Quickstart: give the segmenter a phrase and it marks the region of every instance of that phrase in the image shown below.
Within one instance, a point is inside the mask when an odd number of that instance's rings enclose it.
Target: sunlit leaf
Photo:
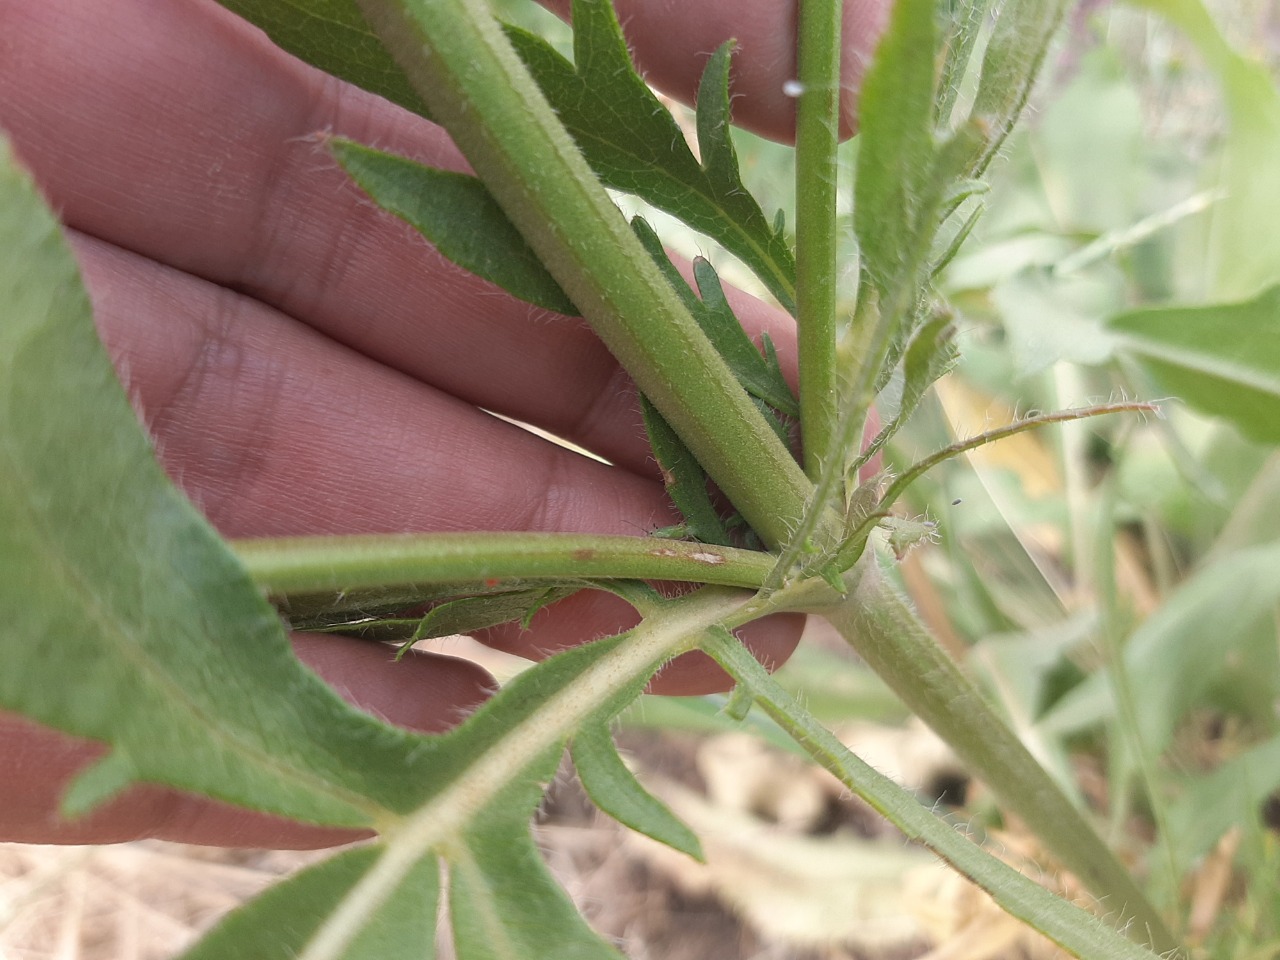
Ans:
[[[704,859],[700,844],[695,834],[671,812],[669,808],[646,790],[622,760],[606,724],[594,724],[583,727],[575,736],[572,743],[572,758],[581,783],[596,806],[622,824],[699,860]]]
[[[524,301],[564,314],[575,315],[579,312],[480,181],[474,176],[436,169],[341,138],[333,138],[330,145],[345,171],[384,209],[406,221],[431,242],[444,257]]]
[[[1162,390],[1206,413],[1227,419],[1251,439],[1266,443],[1280,443],[1280,285],[1242,303],[1180,308],[1153,308],[1126,313],[1111,319],[1107,327],[1121,338],[1122,348],[1137,358]]]
[[[366,846],[340,853],[281,882],[225,917],[193,948],[182,955],[181,960],[295,960],[331,914],[377,861],[383,850],[381,846]],[[338,956],[338,960],[432,960],[434,949],[439,891],[439,864],[429,855],[414,866],[389,898],[363,919],[354,940]]]

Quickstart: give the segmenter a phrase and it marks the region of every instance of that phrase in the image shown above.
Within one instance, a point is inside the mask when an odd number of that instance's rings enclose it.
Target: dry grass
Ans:
[[[152,841],[98,847],[0,844],[0,960],[165,960],[176,955],[221,915],[282,877],[325,854],[287,852],[219,850]]]

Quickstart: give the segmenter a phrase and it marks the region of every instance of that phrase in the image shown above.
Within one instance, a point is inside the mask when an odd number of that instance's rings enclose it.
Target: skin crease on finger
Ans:
[[[109,344],[172,475],[228,535],[419,529],[565,529],[641,534],[669,517],[636,416],[634,390],[584,324],[518,305],[441,261],[423,242],[363,199],[317,145],[317,131],[339,132],[451,169],[465,166],[439,130],[372,96],[335,82],[283,55],[250,29],[206,0],[135,0],[85,5],[72,0],[0,0],[0,122],[68,224],[100,239],[77,244]],[[47,833],[23,838],[81,842],[157,834],[201,842],[305,846],[333,842],[333,837],[145,787],[73,831],[60,833],[46,820],[61,781],[93,751],[20,722],[21,733],[0,738],[0,770],[16,755],[24,796],[42,798]],[[657,84],[685,96],[719,32],[741,22],[735,114],[745,124],[785,139],[790,103],[752,90],[778,90],[790,67],[785,29],[772,53],[751,54],[781,3],[682,5],[688,29],[674,30],[660,5],[619,4],[642,61]],[[627,627],[635,618],[616,597],[586,593],[541,613],[528,633],[493,630],[487,639],[504,648],[539,654]],[[395,704],[372,705],[376,714],[413,726],[404,709],[431,703],[451,722],[489,686],[484,676],[441,687],[426,680],[450,675],[434,662],[411,692],[396,681],[414,675],[380,658],[364,686],[388,691]],[[476,411],[476,406],[513,414],[596,450],[623,469],[587,467]],[[783,661],[799,637],[798,617],[749,628],[746,639],[767,663]],[[749,332],[770,331],[787,365],[792,359],[789,320],[752,300],[734,301]],[[688,693],[724,687],[724,677],[703,657],[664,674],[662,692]],[[548,471],[534,488],[561,491],[560,503],[513,488],[536,462]],[[386,448],[375,471],[348,455],[371,441]],[[431,483],[429,470],[454,466],[454,493]],[[470,513],[452,500],[462,488],[487,495]],[[163,325],[144,301],[168,296]],[[490,465],[462,475],[456,467],[480,456]],[[31,761],[60,755],[63,767]],[[140,326],[130,333],[119,318],[128,315]],[[211,293],[201,308],[194,284]],[[257,430],[271,442],[245,443]]]

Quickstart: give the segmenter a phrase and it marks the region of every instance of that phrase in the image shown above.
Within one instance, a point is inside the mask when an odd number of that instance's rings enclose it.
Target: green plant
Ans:
[[[739,684],[737,710],[756,703],[814,758],[900,827],[987,889],[1002,906],[1080,956],[1139,957],[1180,948],[1161,915],[1074,802],[923,627],[867,548],[874,530],[886,525],[902,547],[931,533],[888,512],[922,470],[994,436],[949,446],[886,480],[861,481],[860,469],[889,442],[955,360],[952,313],[933,283],[975,224],[985,172],[1023,108],[1065,4],[1008,1],[988,30],[985,4],[899,0],[862,92],[862,129],[853,190],[860,279],[851,318],[843,322],[835,300],[837,3],[803,4],[797,168],[804,184],[796,209],[796,252],[742,186],[728,129],[727,47],[709,61],[698,98],[698,162],[631,67],[608,2],[577,0],[573,65],[529,33],[501,29],[486,10],[462,0],[225,1],[292,52],[443,123],[479,177],[443,174],[345,140],[329,144],[354,179],[381,205],[417,226],[444,254],[528,301],[584,316],[642,389],[650,438],[684,522],[675,539],[505,534],[221,542],[159,473],[90,326],[87,305],[53,220],[11,163],[5,164],[3,246],[23,254],[0,278],[12,307],[3,329],[5,470],[17,495],[0,504],[0,577],[11,628],[0,705],[113,747],[66,795],[66,810],[83,811],[135,781],[158,781],[309,822],[377,829],[381,840],[308,870],[229,919],[187,956],[419,956],[432,935],[442,867],[447,871],[452,932],[460,957],[616,955],[587,929],[541,865],[527,822],[567,742],[595,802],[622,821],[697,857],[697,839],[624,773],[607,728],[669,657],[696,648],[711,654]],[[1110,925],[1056,898],[995,859],[848,752],[749,657],[730,631],[779,610],[825,615],[907,705],[928,722],[1098,901]],[[431,737],[399,732],[348,709],[288,655],[278,615],[260,591],[288,610],[289,626],[416,639],[520,619],[580,588],[614,590],[646,616],[631,632],[564,653],[524,673],[453,733]],[[604,187],[631,190],[734,252],[799,320],[800,392],[793,398],[766,343],[762,353],[740,333],[709,265],[697,266],[695,297],[644,223],[627,224]],[[1133,315],[1113,325],[1142,354],[1178,345]],[[1123,403],[1021,420],[998,434],[1145,405]],[[858,444],[875,403],[887,419],[867,451]],[[36,391],[57,381],[77,404],[43,405]],[[645,584],[659,579],[700,585],[672,600]],[[96,680],[90,697],[60,679],[90,667]],[[1213,343],[1202,338],[1179,354],[1213,358]],[[54,634],[71,638],[52,650],[21,639]],[[788,446],[793,421],[802,431],[803,465]],[[1271,298],[1239,308],[1272,318]],[[434,601],[427,616],[405,620],[402,610]],[[100,510],[102,485],[119,493]]]

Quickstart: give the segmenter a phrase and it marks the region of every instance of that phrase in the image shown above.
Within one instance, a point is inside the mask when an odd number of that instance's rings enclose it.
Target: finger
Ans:
[[[655,86],[686,103],[692,104],[701,74],[710,55],[729,39],[736,40],[731,77],[733,119],[735,123],[772,139],[790,142],[794,139],[795,102],[785,85],[796,78],[796,1],[790,0],[703,0],[697,3],[655,3],[651,0],[615,0],[615,7],[639,68]],[[886,22],[890,0],[845,0],[842,24],[841,103],[842,133],[848,135],[856,128],[857,92],[871,55]],[[567,19],[571,0],[541,0],[544,4]]]
[[[676,519],[660,484],[600,463],[530,434],[321,337],[309,328],[256,302],[90,238],[75,237],[74,244],[95,308],[95,318],[166,469],[225,536],[268,536],[413,531],[517,530],[643,535]],[[635,626],[633,608],[611,595],[587,592],[543,610],[528,628],[494,632],[489,641],[524,656],[538,657]],[[793,649],[800,633],[795,621],[773,618],[751,633],[763,658],[780,662]],[[723,689],[729,681],[704,665],[686,678],[682,666],[664,672],[663,692]]]
[[[85,4],[70,0],[0,0],[0,20],[13,55],[0,56],[0,121],[68,224],[91,235],[261,300],[345,345],[469,403],[533,423],[639,472],[650,471],[631,383],[586,325],[519,303],[442,260],[420,237],[366,200],[314,139],[318,130],[347,135],[434,165],[457,169],[463,162],[440,128],[287,57],[249,26],[207,0],[123,0],[110,4]],[[785,355],[793,339],[789,318],[756,304],[743,312],[751,333],[767,328]]]
[[[103,754],[102,746],[53,731],[14,715],[0,712],[0,840],[37,843],[110,843],[149,838],[222,846],[306,849],[337,845],[369,835],[365,832],[317,827],[248,811],[172,789],[150,785],[134,787],[79,819],[64,819],[57,812],[61,794],[74,777]],[[387,647],[344,638],[296,635],[295,648],[303,660],[355,705],[387,722],[424,732],[439,732],[452,727],[484,700],[493,686],[492,678],[473,663],[448,657],[414,654],[395,664]]]
[[[661,485],[555,445],[341,346],[260,303],[89,238],[77,238],[75,246],[94,305],[98,326],[168,472],[225,536],[261,536],[416,531],[515,530],[643,534],[673,519]]]

